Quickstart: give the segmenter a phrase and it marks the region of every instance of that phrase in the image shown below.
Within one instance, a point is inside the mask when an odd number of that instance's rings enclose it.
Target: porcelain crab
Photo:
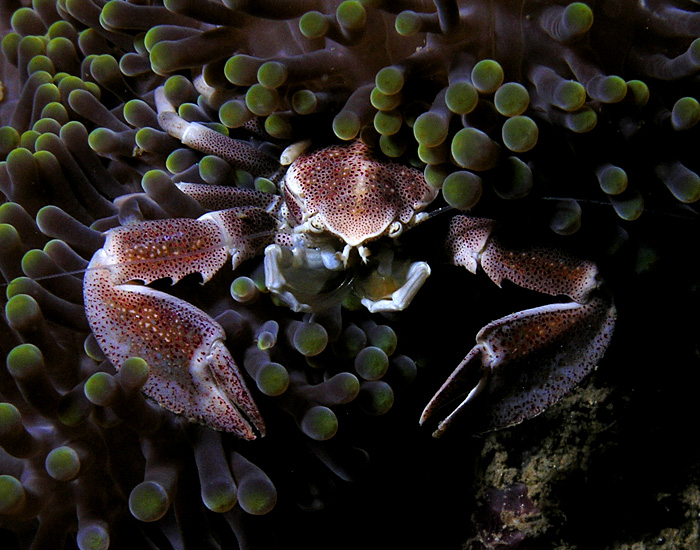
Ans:
[[[197,219],[166,219],[133,223],[107,231],[105,245],[93,255],[84,280],[85,311],[98,343],[117,370],[128,357],[141,356],[151,365],[151,375],[143,390],[165,408],[213,428],[250,440],[265,433],[265,424],[242,375],[226,347],[224,329],[203,311],[180,299],[146,285],[164,277],[176,282],[190,273],[200,273],[205,283],[232,257],[233,270],[248,258],[264,254],[265,282],[268,289],[293,310],[310,312],[338,302],[350,289],[359,296],[362,304],[373,313],[404,310],[431,273],[427,262],[397,262],[386,243],[430,216],[425,211],[439,192],[427,184],[421,171],[376,157],[362,141],[306,153],[293,149],[286,151],[281,163],[245,142],[235,141],[201,124],[181,119],[159,90],[156,95],[160,126],[186,145],[279,181],[279,193],[197,184],[178,184],[179,191],[197,200],[208,212]],[[477,335],[476,344],[423,411],[421,423],[446,404],[463,399],[434,433],[440,435],[474,402],[486,402],[483,429],[494,429],[514,424],[538,414],[571,390],[599,362],[611,338],[615,319],[615,306],[600,286],[595,265],[552,249],[509,250],[498,242],[492,220],[455,215],[446,241],[450,261],[475,273],[480,266],[499,287],[503,279],[548,295],[566,296],[571,300],[518,312],[489,323]],[[368,279],[357,276],[354,266],[372,263],[375,268]],[[322,290],[332,278],[332,291]]]

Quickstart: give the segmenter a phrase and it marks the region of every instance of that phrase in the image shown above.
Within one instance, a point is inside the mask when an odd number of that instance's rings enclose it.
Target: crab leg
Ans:
[[[146,286],[129,282],[140,280],[147,284],[167,276],[175,282],[190,273],[200,273],[206,283],[231,255],[234,268],[242,261],[261,252],[271,239],[278,220],[260,208],[245,207],[209,213],[197,219],[174,219],[147,221],[114,229],[108,233],[104,247],[96,252],[89,265],[84,280],[84,298],[87,318],[99,345],[118,370],[127,358],[137,356],[146,360],[152,370],[143,391],[165,408],[218,430],[232,432],[245,439],[255,439],[255,428],[263,436],[265,431],[264,423],[239,370],[224,344],[226,336],[222,327],[204,312],[180,299]]]
[[[453,220],[448,244],[454,263],[474,272],[479,264],[498,286],[505,278],[523,287],[552,295],[567,295],[575,301],[547,305],[511,314],[488,324],[477,334],[475,346],[429,402],[421,417],[421,425],[437,410],[458,399],[464,399],[439,426],[434,435],[440,436],[468,410],[471,429],[482,432],[517,424],[540,413],[563,397],[593,370],[604,354],[613,332],[616,314],[612,300],[598,290],[597,270],[594,264],[564,254],[553,249],[535,248],[519,251],[508,250],[491,237],[493,221],[459,216]]]
[[[276,177],[281,168],[279,160],[243,141],[230,138],[198,122],[188,122],[177,114],[175,106],[171,104],[167,98],[163,86],[155,90],[154,95],[158,116],[158,121],[164,131],[179,140],[185,145],[203,153],[216,155],[223,159],[233,166],[266,177]]]

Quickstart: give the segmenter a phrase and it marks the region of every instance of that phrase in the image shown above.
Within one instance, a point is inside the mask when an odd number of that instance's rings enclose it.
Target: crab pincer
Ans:
[[[595,264],[549,248],[508,249],[491,235],[496,223],[491,220],[458,216],[453,219],[448,240],[448,249],[454,264],[463,266],[474,273],[479,265],[498,286],[505,278],[522,287],[554,296],[568,296],[572,301],[546,305],[514,313],[487,324],[476,336],[476,344],[426,406],[420,420],[421,424],[446,405],[461,400],[454,410],[440,423],[434,435],[440,436],[459,419],[466,420],[472,431],[483,432],[515,425],[540,413],[570,392],[598,363],[604,354],[613,333],[616,311],[611,298],[600,287]]]
[[[143,391],[165,408],[218,430],[232,432],[244,439],[253,439],[265,433],[264,422],[239,369],[225,346],[225,333],[222,327],[204,312],[183,300],[145,285],[158,279],[171,278],[174,283],[190,273],[200,273],[206,283],[232,256],[234,268],[242,261],[261,252],[277,225],[277,220],[263,209],[251,207],[240,207],[207,214],[197,219],[171,219],[140,222],[111,230],[102,249],[97,251],[89,264],[84,281],[84,298],[87,317],[96,339],[110,361],[118,370],[126,359],[137,356],[149,362],[150,374]]]

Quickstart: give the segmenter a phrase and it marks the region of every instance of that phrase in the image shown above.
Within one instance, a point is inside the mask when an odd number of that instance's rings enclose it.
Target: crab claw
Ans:
[[[266,243],[246,236],[265,230],[267,225],[275,222],[259,209],[233,209],[203,216],[198,220],[174,219],[143,222],[111,230],[103,248],[97,251],[89,264],[83,284],[86,314],[96,339],[105,354],[117,369],[130,357],[138,356],[147,361],[151,370],[143,391],[165,408],[218,430],[232,432],[244,439],[252,439],[265,433],[264,423],[240,372],[224,343],[226,335],[222,327],[203,311],[178,298],[144,285],[128,283],[137,279],[147,283],[167,276],[176,281],[189,273],[200,272],[206,281],[223,265],[230,254],[235,264],[258,251]]]
[[[469,416],[469,428],[476,432],[484,432],[515,425],[540,413],[566,395],[595,367],[602,357],[612,335],[615,319],[615,307],[605,299],[595,299],[586,304],[570,303],[548,305],[518,312],[489,323],[477,334],[475,346],[441,387],[423,411],[420,422],[424,422],[438,409],[458,399],[463,399],[457,406],[439,425],[433,435],[439,437],[460,417]]]
[[[505,278],[522,287],[547,294],[571,297],[572,302],[547,305],[511,314],[488,324],[477,334],[475,346],[429,402],[421,416],[421,425],[437,410],[459,399],[463,399],[446,419],[440,423],[434,435],[439,437],[459,418],[468,416],[471,430],[479,433],[515,425],[540,413],[563,397],[593,370],[602,357],[611,339],[617,313],[612,301],[599,286],[596,265],[549,248],[508,249],[491,236],[496,224],[490,220],[458,216],[453,219],[448,240],[448,249],[454,264],[462,266],[474,273],[479,265],[498,286]]]

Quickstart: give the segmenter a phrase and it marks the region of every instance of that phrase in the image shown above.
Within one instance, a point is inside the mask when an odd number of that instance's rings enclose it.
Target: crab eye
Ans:
[[[401,222],[395,221],[391,223],[388,229],[388,236],[392,238],[396,238],[403,232],[404,226]]]
[[[314,218],[309,219],[309,228],[314,232],[318,232],[318,233],[322,232],[326,229],[325,228],[322,222],[320,222],[316,217],[312,217]]]

